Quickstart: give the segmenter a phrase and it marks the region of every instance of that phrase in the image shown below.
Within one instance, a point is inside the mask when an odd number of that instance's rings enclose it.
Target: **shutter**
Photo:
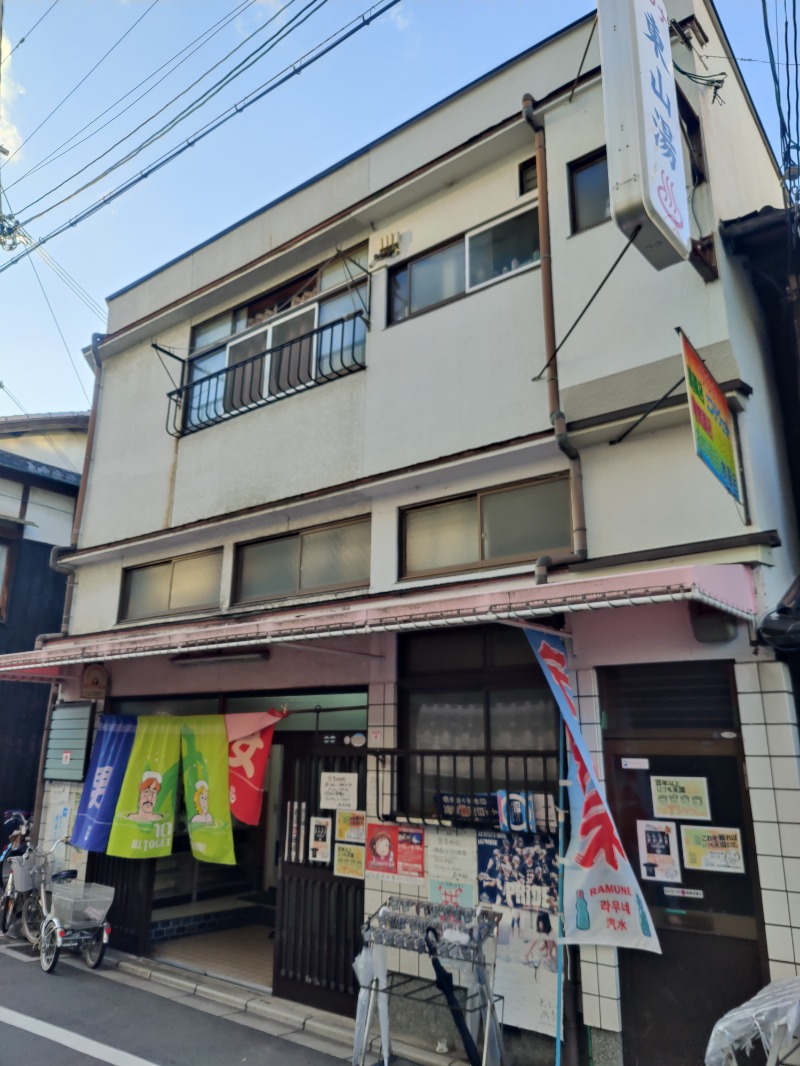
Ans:
[[[677,730],[733,730],[737,728],[737,714],[731,663],[722,661],[685,662],[629,665],[602,668],[598,670],[600,698],[604,735],[620,737],[634,736],[642,731],[672,734]]]
[[[84,779],[87,759],[87,751],[93,707],[91,701],[80,703],[60,703],[54,707],[47,744],[44,772],[44,780],[72,781],[79,782]]]

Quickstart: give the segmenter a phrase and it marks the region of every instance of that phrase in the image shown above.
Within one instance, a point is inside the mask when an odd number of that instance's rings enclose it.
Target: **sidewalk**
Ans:
[[[251,1018],[256,1026],[273,1035],[290,1037],[302,1034],[307,1045],[335,1057],[349,1060],[353,1054],[354,1020],[255,991],[232,981],[219,980],[150,959],[126,954],[109,949],[106,954],[102,968],[114,968],[141,988],[154,992],[169,989],[224,1006]],[[393,1036],[391,1040],[393,1056],[391,1061],[394,1066],[463,1066],[465,1060],[452,1051],[440,1054]],[[367,1064],[382,1063],[379,1033],[374,1019]]]

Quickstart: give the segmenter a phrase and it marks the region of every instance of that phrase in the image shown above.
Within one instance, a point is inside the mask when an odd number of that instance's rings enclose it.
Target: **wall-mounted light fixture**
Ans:
[[[236,662],[266,662],[270,656],[270,649],[251,649],[237,648],[228,649],[220,648],[196,650],[178,653],[170,658],[170,662],[179,666],[205,665]]]

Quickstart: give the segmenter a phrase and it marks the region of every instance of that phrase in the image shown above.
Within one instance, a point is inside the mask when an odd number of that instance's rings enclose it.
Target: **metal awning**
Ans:
[[[405,595],[394,594],[303,608],[296,605],[265,611],[242,618],[235,615],[187,623],[160,623],[70,637],[48,643],[40,650],[0,656],[0,680],[51,682],[74,676],[73,667],[90,663],[216,651],[338,638],[381,632],[399,632],[503,621],[532,621],[558,614],[686,601],[700,602],[747,621],[755,620],[755,595],[750,567],[739,564],[689,566],[555,581],[542,585],[531,584],[531,575],[454,589],[448,586],[411,590]]]

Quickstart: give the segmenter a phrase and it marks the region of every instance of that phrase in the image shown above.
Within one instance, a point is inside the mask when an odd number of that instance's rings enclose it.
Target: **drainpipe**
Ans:
[[[61,626],[59,633],[47,633],[37,636],[34,646],[35,650],[40,650],[45,643],[65,637],[68,633],[74,591],[75,577],[74,568],[60,562],[63,556],[71,553],[77,548],[92,455],[100,387],[100,368],[98,352],[99,345],[104,338],[103,334],[94,333],[91,341],[95,378],[93,396],[87,432],[87,438],[82,473],[77,497],[69,547],[54,546],[51,552],[49,563],[50,568],[56,572],[67,575],[67,580]]]
[[[535,153],[538,194],[538,208],[543,319],[547,373],[546,381],[550,423],[554,430],[554,438],[560,450],[569,461],[571,507],[574,551],[551,556],[543,555],[535,561],[535,580],[537,585],[547,583],[550,567],[585,561],[588,554],[581,459],[578,451],[569,441],[564,413],[561,409],[556,351],[553,289],[544,122],[535,117],[535,100],[529,93],[522,97],[522,116],[535,133]]]

